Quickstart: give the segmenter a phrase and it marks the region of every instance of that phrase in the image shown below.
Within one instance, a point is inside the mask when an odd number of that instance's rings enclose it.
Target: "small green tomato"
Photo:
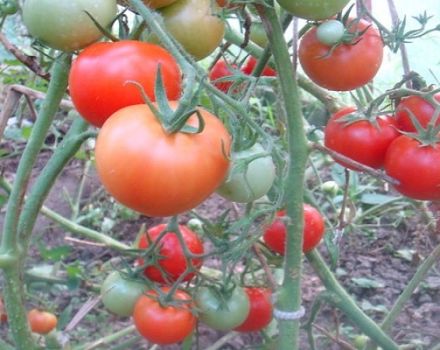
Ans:
[[[345,28],[342,22],[335,20],[329,20],[324,22],[319,25],[316,32],[317,38],[320,42],[326,45],[331,46],[336,44],[341,41],[343,37],[345,32]]]

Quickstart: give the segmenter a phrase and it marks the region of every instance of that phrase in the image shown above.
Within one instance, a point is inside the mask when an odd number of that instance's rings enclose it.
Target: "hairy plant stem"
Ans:
[[[328,293],[325,294],[325,300],[343,311],[359,328],[377,344],[385,350],[398,350],[399,346],[371,319],[358,307],[351,297],[338,282],[319,253],[315,250],[305,255],[306,257],[325,286]]]
[[[288,312],[294,312],[299,310],[301,306],[301,277],[303,229],[303,195],[305,167],[308,155],[308,148],[305,133],[297,82],[280,22],[273,8],[256,6],[261,18],[269,39],[277,71],[287,118],[287,137],[289,157],[289,165],[285,186],[285,199],[287,215],[289,219],[287,223],[286,248],[284,262],[284,276],[282,285],[277,297],[276,308],[281,311]],[[299,320],[279,319],[279,329],[278,350],[294,350],[299,349]]]
[[[406,303],[410,298],[415,290],[423,280],[430,269],[434,264],[440,260],[440,245],[438,245],[424,261],[418,268],[416,272],[405,288],[399,296],[395,302],[392,308],[382,322],[381,327],[383,331],[388,332],[403,308]],[[371,350],[376,349],[376,346],[373,344],[369,344],[366,349]]]
[[[22,247],[27,247],[27,243],[20,241],[18,235],[18,221],[27,186],[33,167],[63,96],[67,88],[71,56],[63,54],[54,63],[52,79],[49,84],[47,95],[34,126],[30,137],[19,163],[15,179],[8,202],[0,251],[0,255],[7,255],[14,258],[7,264],[1,266],[4,272],[4,295],[6,310],[9,316],[9,328],[15,341],[16,349],[21,350],[32,350],[37,348],[32,336],[28,324],[24,303],[23,282],[23,268],[25,252]]]
[[[92,343],[81,345],[74,348],[74,350],[89,350],[101,348],[104,346],[108,346],[111,343],[121,338],[131,334],[135,332],[136,330],[135,326],[131,325],[119,331],[101,338],[97,340]]]

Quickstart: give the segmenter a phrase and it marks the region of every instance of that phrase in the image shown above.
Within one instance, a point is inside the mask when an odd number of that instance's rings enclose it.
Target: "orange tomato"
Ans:
[[[42,311],[37,309],[32,309],[28,314],[28,320],[31,330],[36,333],[43,334],[49,334],[52,330],[56,328],[58,321],[56,315],[46,311]]]
[[[167,133],[147,105],[135,105],[121,109],[110,117],[101,128],[97,139],[95,151],[98,174],[104,186],[111,195],[122,204],[147,216],[172,216],[194,208],[207,198],[223,181],[227,173],[229,165],[228,157],[231,140],[229,133],[219,119],[207,111],[199,108],[199,112],[205,123],[203,131],[194,135],[182,132]],[[196,127],[200,124],[197,116],[193,114],[186,124]],[[171,102],[171,108],[177,108],[177,102]]]

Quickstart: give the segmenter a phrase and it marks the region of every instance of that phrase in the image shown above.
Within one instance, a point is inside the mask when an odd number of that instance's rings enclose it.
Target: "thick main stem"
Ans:
[[[16,349],[31,350],[37,348],[34,342],[28,325],[24,303],[24,295],[22,287],[23,257],[23,246],[18,239],[18,221],[25,193],[32,169],[44,141],[60,102],[66,90],[68,81],[68,75],[71,59],[71,55],[62,55],[56,61],[54,65],[52,79],[49,85],[47,96],[43,104],[19,164],[7,208],[0,251],[0,255],[11,257],[8,264],[2,266],[5,275],[4,294],[5,304],[9,319],[9,328],[16,344]]]
[[[267,7],[258,9],[269,38],[282,92],[287,119],[287,130],[289,161],[289,165],[285,188],[285,197],[286,209],[288,218],[285,256],[284,265],[284,277],[282,286],[277,296],[276,308],[281,311],[288,312],[294,312],[299,310],[301,306],[301,283],[303,215],[303,198],[304,176],[308,150],[305,134],[298,87],[281,25],[274,9]],[[287,319],[279,319],[279,340],[277,350],[297,350],[299,345],[299,320]]]

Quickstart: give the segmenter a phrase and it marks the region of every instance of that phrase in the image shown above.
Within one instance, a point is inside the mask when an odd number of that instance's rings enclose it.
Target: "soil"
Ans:
[[[340,282],[370,316],[377,321],[382,320],[415,272],[419,264],[440,241],[438,230],[429,230],[422,215],[411,210],[411,217],[403,217],[402,223],[395,229],[385,225],[375,228],[373,235],[355,230],[344,236],[341,246],[337,275]],[[413,349],[428,349],[440,343],[440,267],[438,263],[415,292],[392,328],[392,335],[398,344],[414,344]],[[48,249],[68,245],[72,251],[63,261],[62,267],[82,264],[85,270],[95,275],[93,281],[98,282],[101,277],[95,272],[104,268],[118,254],[108,249],[65,239],[69,237],[82,238],[64,230],[45,217],[40,216],[34,230],[34,245],[27,263],[28,267],[51,263],[42,257],[41,247]],[[60,330],[64,327],[72,317],[94,294],[90,284],[82,282],[82,288],[69,289],[55,285],[50,287],[44,286],[43,291],[37,289],[37,296],[49,301],[60,315]],[[132,321],[117,318],[105,312],[99,302],[76,327],[64,334],[76,342],[90,341],[130,325]],[[344,349],[343,345],[332,342],[322,335],[326,332],[335,335],[336,324],[345,325],[339,329],[341,339],[352,340],[360,331],[348,322],[342,313],[326,305],[319,314],[314,331],[317,341],[317,349]],[[67,217],[72,213],[66,195],[74,195],[82,175],[83,161],[75,160],[69,164],[60,176],[45,203],[46,206]],[[135,217],[117,224],[111,231],[112,236],[128,244],[133,241],[141,225],[157,224],[162,220],[143,217]],[[325,288],[306,261],[302,289],[303,303],[306,309],[305,321],[310,314],[312,303]],[[258,349],[262,338],[257,334],[233,334],[219,349]],[[90,205],[90,201],[110,200],[101,191],[95,173],[87,173],[82,200],[83,205]],[[197,210],[203,215],[214,217],[230,204],[214,195]],[[227,334],[216,332],[200,325],[197,349],[206,349]],[[7,180],[12,181],[17,167],[20,151],[15,150],[17,155],[1,159],[1,168]],[[34,169],[33,177],[40,173],[48,158],[49,151],[43,153]],[[130,349],[147,349],[152,346],[141,340],[126,347]],[[304,330],[301,335],[301,349],[310,349]],[[7,325],[3,324],[0,328],[2,338],[7,339]],[[14,152],[11,143],[3,143],[2,147]],[[3,225],[5,207],[0,211],[0,225]],[[182,348],[176,345],[159,347],[168,350]],[[327,257],[326,250],[323,243],[319,249]],[[37,305],[39,300],[31,299],[28,304]]]

